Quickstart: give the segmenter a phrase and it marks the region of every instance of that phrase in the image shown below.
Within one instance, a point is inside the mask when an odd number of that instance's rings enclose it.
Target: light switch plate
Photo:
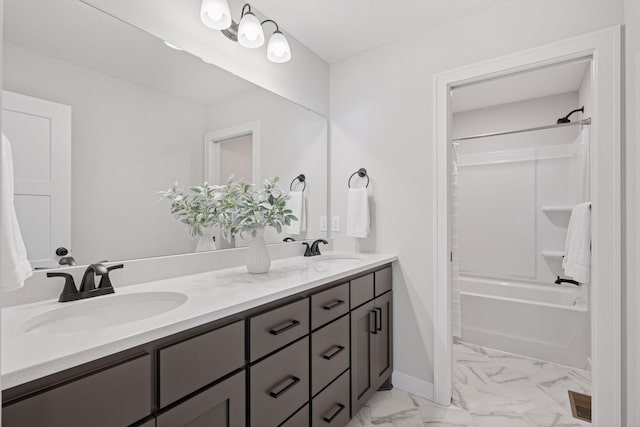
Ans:
[[[326,232],[328,228],[328,221],[326,216],[321,216],[320,219],[320,231],[324,231]]]
[[[338,216],[333,216],[332,219],[331,230],[334,232],[339,232],[340,230],[340,217]]]

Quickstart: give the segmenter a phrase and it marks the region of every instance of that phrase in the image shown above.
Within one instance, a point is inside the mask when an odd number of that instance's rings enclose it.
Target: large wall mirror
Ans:
[[[53,268],[66,256],[73,256],[78,265],[105,260],[114,261],[195,252],[198,241],[189,236],[186,227],[171,216],[168,202],[157,193],[175,184],[187,188],[205,182],[224,183],[231,174],[260,185],[264,178],[279,177],[284,191],[306,189],[306,229],[291,237],[297,240],[327,237],[320,229],[320,218],[327,215],[327,119],[233,75],[120,20],[76,0],[4,0],[3,93],[3,132],[13,148],[15,176],[16,208],[29,258],[35,268]],[[268,230],[268,243],[282,242],[289,235],[286,228],[281,234]],[[226,242],[217,235],[218,250],[241,245],[243,241]],[[294,178],[305,174],[304,185]]]

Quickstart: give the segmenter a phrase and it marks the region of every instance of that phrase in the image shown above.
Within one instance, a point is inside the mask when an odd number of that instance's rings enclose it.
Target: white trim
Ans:
[[[592,236],[593,243],[591,300],[592,304],[593,425],[597,427],[621,426],[621,169],[621,30],[619,26],[438,74],[434,79],[435,90],[434,109],[435,191],[436,197],[434,230],[436,259],[434,297],[434,401],[446,405],[450,403],[452,388],[452,344],[450,310],[450,250],[449,217],[450,120],[451,112],[449,94],[451,87],[471,83],[579,58],[591,58],[593,62],[593,81],[594,107],[591,131],[592,151],[591,164]]]
[[[410,376],[406,374],[395,371],[392,374],[392,382],[394,387],[405,391],[415,395],[429,400],[433,400],[433,384],[418,378]]]
[[[253,181],[257,182],[261,181],[260,170],[261,140],[260,121],[253,121],[231,127],[209,132],[204,135],[204,180],[211,180],[211,174],[215,173],[214,180],[216,184],[221,184],[219,173],[219,145],[215,143],[228,139],[246,135],[252,135],[252,169]]]

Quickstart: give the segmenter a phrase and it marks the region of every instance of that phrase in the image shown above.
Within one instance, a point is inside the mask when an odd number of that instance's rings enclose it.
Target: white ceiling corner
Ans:
[[[512,0],[303,0],[299,1],[287,0],[252,0],[251,4],[263,14],[276,21],[282,28],[327,61],[332,62],[366,51],[429,29],[449,21],[507,2]]]

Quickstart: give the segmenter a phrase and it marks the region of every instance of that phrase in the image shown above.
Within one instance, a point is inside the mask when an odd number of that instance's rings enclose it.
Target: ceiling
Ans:
[[[278,22],[281,27],[330,63],[386,44],[473,13],[510,1],[511,0],[251,0],[251,4],[257,8],[261,13]]]
[[[4,41],[122,80],[182,99],[202,106],[206,106],[248,91],[256,89],[254,85],[216,66],[208,64],[189,54],[169,48],[160,39],[76,0],[4,0]]]
[[[578,91],[590,63],[590,60],[581,60],[527,72],[515,74],[505,77],[488,80],[484,82],[462,86],[452,90],[452,109],[454,113],[510,103],[552,95]]]

